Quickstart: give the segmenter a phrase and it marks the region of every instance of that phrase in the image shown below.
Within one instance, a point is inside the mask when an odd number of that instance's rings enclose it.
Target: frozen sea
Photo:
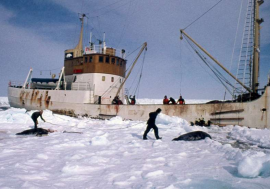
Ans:
[[[7,97],[0,97],[0,189],[15,188],[62,188],[129,188],[204,189],[247,189],[270,188],[270,130],[250,129],[246,127],[234,126],[219,127],[214,125],[209,127],[190,126],[188,122],[178,117],[170,117],[161,113],[158,117],[156,123],[163,140],[156,140],[152,130],[148,135],[148,141],[142,140],[142,135],[146,127],[146,121],[132,121],[124,120],[120,117],[116,117],[109,120],[98,120],[80,117],[76,118],[55,114],[48,110],[44,111],[43,116],[46,122],[39,121],[39,127],[57,130],[57,132],[51,133],[47,136],[40,137],[34,136],[19,136],[15,134],[34,127],[30,116],[34,111],[27,112],[23,109],[9,108]],[[188,142],[184,141],[172,141],[173,138],[185,133],[199,130],[209,133],[213,138],[204,140]],[[140,99],[141,103],[159,102],[151,99]],[[67,133],[63,131],[76,132],[81,133]]]

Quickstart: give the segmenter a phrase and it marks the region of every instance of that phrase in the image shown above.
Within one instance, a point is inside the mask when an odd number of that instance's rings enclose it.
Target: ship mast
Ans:
[[[258,89],[259,83],[258,79],[259,75],[259,71],[260,51],[260,24],[264,21],[263,19],[259,17],[259,6],[264,3],[264,0],[251,0],[250,2],[254,1],[253,10],[254,8],[253,15],[253,32],[254,30],[253,39],[253,56],[252,65],[251,69],[252,69],[250,76],[252,73],[252,77],[251,79],[252,81],[249,87],[245,85],[245,83],[240,81],[239,79],[232,74],[204,49],[197,43],[188,35],[183,31],[185,30],[180,30],[181,34],[180,40],[181,39],[183,39],[182,35],[186,36],[188,39],[206,54],[217,64],[234,79],[238,83],[250,93],[257,94],[258,94]]]
[[[254,53],[253,59],[253,63],[252,84],[252,89],[253,93],[257,93],[258,91],[259,82],[258,80],[259,74],[259,70],[260,52],[260,25],[263,21],[263,19],[259,17],[259,6],[264,3],[264,0],[254,0],[254,21],[254,49],[253,53]]]
[[[77,50],[78,56],[82,56],[83,52],[83,33],[84,21],[84,17],[86,17],[85,13],[84,15],[83,13],[80,18],[81,22],[81,26],[80,37],[79,41],[76,47],[74,48]]]
[[[79,57],[83,56],[83,35],[84,21],[84,17],[86,17],[86,14],[81,14],[80,20],[81,22],[81,28],[79,41],[77,45],[74,49],[70,49],[65,51],[65,54],[69,53],[73,53],[73,57],[71,58]]]

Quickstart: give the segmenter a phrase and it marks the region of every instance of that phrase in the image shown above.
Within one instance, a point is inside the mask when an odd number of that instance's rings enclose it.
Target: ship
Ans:
[[[268,84],[263,88],[262,95],[258,95],[259,87],[258,81],[259,63],[259,45],[260,25],[263,21],[259,16],[259,6],[264,2],[261,0],[249,0],[253,11],[251,11],[253,21],[251,29],[253,33],[252,53],[249,57],[249,63],[252,62],[252,71],[249,86],[233,75],[192,38],[184,30],[180,30],[181,39],[185,38],[206,54],[232,77],[247,93],[242,92],[238,97],[230,101],[214,101],[202,104],[183,104],[179,105],[149,104],[130,104],[128,99],[124,92],[124,86],[127,79],[141,54],[147,47],[147,43],[143,44],[130,70],[126,74],[126,67],[127,61],[124,49],[118,50],[112,47],[107,47],[105,41],[105,34],[98,46],[91,43],[83,49],[83,25],[85,14],[81,14],[81,30],[78,45],[73,49],[65,50],[64,66],[61,71],[58,78],[54,75],[50,78],[31,78],[33,70],[31,68],[23,84],[18,84],[10,82],[8,88],[8,99],[11,107],[20,108],[24,108],[27,110],[43,110],[48,109],[55,113],[63,114],[71,116],[85,116],[93,118],[97,118],[108,119],[116,116],[120,116],[124,119],[133,120],[140,120],[144,121],[148,119],[149,113],[161,108],[163,113],[169,116],[175,116],[180,117],[192,123],[199,119],[207,121],[213,124],[222,126],[229,125],[236,125],[262,129],[266,128],[270,129],[270,83],[268,77]],[[125,104],[119,103],[112,103],[116,97],[122,102],[126,102]]]

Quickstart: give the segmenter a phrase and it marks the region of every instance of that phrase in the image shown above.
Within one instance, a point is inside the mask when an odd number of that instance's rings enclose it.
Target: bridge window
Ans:
[[[88,57],[83,57],[85,58],[84,61],[86,64],[88,61]]]
[[[109,63],[109,56],[106,56],[105,61],[107,63]]]
[[[122,60],[120,60],[120,66],[122,66]]]
[[[93,57],[91,56],[90,55],[89,60],[90,63],[93,62]]]
[[[116,64],[119,65],[119,59],[116,59]]]
[[[99,56],[99,62],[102,63],[103,63],[103,56]]]
[[[115,64],[115,58],[112,58],[111,61],[112,64]]]
[[[105,81],[105,76],[102,76],[102,81]]]

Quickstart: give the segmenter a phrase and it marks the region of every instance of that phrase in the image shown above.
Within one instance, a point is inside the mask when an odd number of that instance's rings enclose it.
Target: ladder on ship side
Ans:
[[[254,41],[254,5],[254,0],[249,0],[247,4],[247,8],[245,22],[243,34],[242,39],[242,43],[240,53],[239,55],[238,66],[236,77],[239,80],[248,87],[252,88],[251,87],[252,83],[252,73],[253,61]],[[237,82],[235,82],[235,87],[233,93],[234,97],[241,95],[247,92],[246,89]]]

